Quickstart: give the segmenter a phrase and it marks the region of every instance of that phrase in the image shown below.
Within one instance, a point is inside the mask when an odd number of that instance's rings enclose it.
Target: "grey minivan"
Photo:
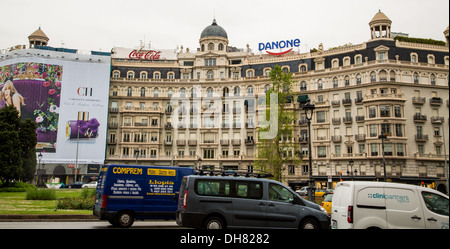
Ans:
[[[267,179],[246,177],[190,175],[183,178],[180,190],[176,219],[178,226],[197,228],[214,229],[237,228],[284,228],[317,229],[328,229],[330,222],[327,212],[317,204],[305,200],[289,188],[279,182]]]

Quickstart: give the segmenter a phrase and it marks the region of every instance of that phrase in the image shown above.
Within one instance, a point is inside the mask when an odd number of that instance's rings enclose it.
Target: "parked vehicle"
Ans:
[[[181,186],[176,220],[178,225],[186,227],[212,229],[237,228],[259,228],[263,227],[272,228],[293,228],[310,229],[329,228],[329,217],[325,210],[317,204],[305,200],[288,187],[279,182],[267,179],[246,177],[192,175],[184,177]]]
[[[68,184],[66,187],[70,189],[75,188],[82,188],[82,186],[86,183],[84,182],[73,182],[75,183]]]
[[[97,181],[93,181],[89,183],[87,183],[82,185],[82,188],[96,188],[97,186]]]
[[[322,207],[326,210],[328,214],[331,214],[331,209],[332,203],[333,193],[329,193],[323,196],[325,196],[325,197],[321,204]]]
[[[390,229],[395,228],[406,229],[410,228],[429,229],[449,229],[449,197],[435,190],[418,186],[405,184],[378,182],[341,182],[337,184],[332,200],[332,210],[331,214],[332,228],[338,229],[353,228],[357,229],[376,228]]]
[[[133,224],[135,219],[175,219],[179,190],[183,177],[192,174],[195,172],[192,168],[172,167],[143,166],[121,165],[107,165],[102,168],[99,177],[95,198],[95,203],[93,213],[102,220],[108,220],[112,225],[122,227],[129,227]]]

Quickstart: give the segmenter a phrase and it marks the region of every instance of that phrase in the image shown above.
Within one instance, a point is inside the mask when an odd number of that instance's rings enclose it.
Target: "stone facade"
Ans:
[[[379,11],[370,23],[370,40],[364,43],[324,51],[320,45],[318,51],[298,54],[293,51],[283,56],[255,55],[249,48],[240,50],[229,46],[228,37],[222,28],[218,30],[216,21],[203,32],[197,52],[181,48],[176,58],[156,61],[113,58],[110,92],[110,104],[108,136],[106,156],[108,163],[166,165],[223,169],[252,169],[257,154],[258,130],[263,111],[260,99],[270,85],[268,73],[275,65],[280,65],[283,70],[291,72],[294,80],[294,95],[289,107],[295,111],[294,133],[286,139],[298,142],[304,162],[299,166],[286,165],[283,172],[285,182],[293,187],[306,185],[308,178],[308,142],[305,116],[297,97],[305,94],[316,107],[312,122],[312,168],[317,187],[326,187],[328,176],[335,183],[341,179],[358,179],[375,180],[383,178],[382,141],[377,137],[382,133],[386,134],[385,153],[387,179],[394,181],[421,184],[442,189],[445,184],[443,126],[448,149],[449,47],[396,41],[391,38],[391,21]]]

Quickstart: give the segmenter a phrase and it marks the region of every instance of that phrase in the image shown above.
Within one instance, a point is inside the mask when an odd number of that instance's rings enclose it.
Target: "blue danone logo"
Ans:
[[[269,54],[273,55],[280,56],[289,52],[295,47],[299,47],[300,45],[300,39],[293,39],[289,40],[284,40],[272,42],[260,43],[258,45],[259,52],[264,50]],[[274,49],[288,49],[288,50],[281,52],[276,53],[267,51],[269,50],[273,50]]]

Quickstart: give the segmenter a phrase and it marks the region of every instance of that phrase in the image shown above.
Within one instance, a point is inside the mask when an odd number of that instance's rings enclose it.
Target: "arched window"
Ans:
[[[371,72],[370,77],[371,83],[376,82],[376,73],[375,72]]]
[[[234,96],[240,96],[240,89],[237,85],[234,89]]]
[[[211,70],[210,69],[207,73],[207,79],[214,79],[214,72]]]
[[[209,43],[208,46],[208,50],[210,51],[214,50],[214,44],[213,43]]]
[[[348,75],[344,77],[344,80],[345,86],[349,86],[350,84],[350,78]]]
[[[333,88],[338,88],[339,86],[338,82],[338,78],[336,77],[334,77],[333,80]]]
[[[113,87],[112,94],[113,96],[117,96],[118,92],[118,88],[117,87]]]
[[[323,82],[320,78],[318,81],[318,90],[322,90],[323,88]]]
[[[128,71],[127,74],[127,78],[129,79],[133,79],[134,77],[134,72],[132,71]]]
[[[247,96],[253,96],[254,92],[254,90],[252,86],[249,86],[247,89]]]
[[[168,97],[171,98],[173,94],[173,92],[172,88],[169,88],[168,91]]]
[[[362,78],[361,74],[357,74],[356,79],[356,81],[357,85],[363,84],[362,83]]]
[[[161,79],[161,73],[159,72],[154,72],[153,76],[155,80],[157,80]]]
[[[132,88],[130,87],[128,87],[127,92],[127,97],[131,97],[132,95]]]
[[[264,91],[266,93],[270,90],[270,86],[268,83],[266,86],[265,84]]]
[[[388,81],[387,80],[387,74],[385,70],[381,70],[379,73],[379,81],[384,82]]]
[[[143,86],[140,91],[140,95],[141,97],[145,97],[145,89]]]
[[[229,95],[229,88],[228,87],[224,87],[223,90],[223,97],[228,97]]]
[[[302,81],[300,84],[300,91],[307,91],[307,85],[305,81]]]
[[[213,88],[209,87],[208,89],[207,87],[207,97],[213,97],[213,91],[214,93]]]
[[[221,42],[218,47],[218,50],[221,51],[224,49],[224,46]]]
[[[185,88],[181,88],[180,91],[180,97],[184,98],[185,96],[186,98],[186,89]]]
[[[415,74],[414,72],[413,77],[414,84],[419,84],[419,76],[416,72]]]
[[[431,74],[430,79],[431,86],[432,85],[436,85],[436,78],[434,74]]]

